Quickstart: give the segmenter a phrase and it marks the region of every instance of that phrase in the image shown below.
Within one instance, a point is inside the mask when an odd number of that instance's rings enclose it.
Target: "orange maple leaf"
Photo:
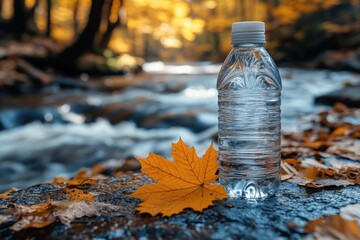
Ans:
[[[201,159],[197,155],[194,147],[190,148],[180,139],[177,144],[172,144],[173,149],[172,152],[173,162],[159,155],[152,153],[146,158],[137,158],[140,162],[142,167],[142,171],[157,183],[139,187],[137,191],[130,195],[143,201],[138,205],[137,210],[141,213],[148,213],[154,216],[161,213],[165,216],[170,216],[174,214],[178,214],[186,208],[191,208],[196,211],[200,211],[212,205],[214,200],[227,198],[228,196],[223,186],[210,184],[218,178],[216,174],[219,165],[216,161],[218,153],[211,144]]]

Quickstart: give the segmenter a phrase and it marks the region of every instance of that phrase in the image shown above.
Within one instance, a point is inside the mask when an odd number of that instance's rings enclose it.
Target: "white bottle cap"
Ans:
[[[265,24],[264,22],[252,21],[246,21],[242,22],[236,22],[232,24],[232,45],[243,44],[264,44],[265,42]]]

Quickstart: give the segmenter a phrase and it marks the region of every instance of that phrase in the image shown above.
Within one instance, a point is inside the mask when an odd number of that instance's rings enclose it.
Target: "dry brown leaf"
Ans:
[[[91,179],[97,174],[94,174],[85,170],[81,170],[75,175],[73,179],[69,180],[67,183],[68,186],[76,186],[86,184],[96,184],[98,181],[95,179]]]
[[[0,193],[0,199],[6,199],[9,195],[10,193],[18,191],[20,189],[14,188],[12,188],[6,191],[7,192]]]
[[[356,139],[343,139],[327,149],[326,152],[327,153],[339,156],[340,157],[346,158],[357,161],[360,161],[360,140]]]
[[[29,206],[15,205],[14,204],[16,211],[14,215],[18,217],[19,219],[14,225],[10,227],[10,229],[16,231],[20,231],[20,230],[32,227],[35,228],[41,228],[51,224],[52,223],[56,220],[56,217],[52,214],[51,209],[51,203],[50,201],[46,201],[41,203]]]
[[[0,194],[0,199],[6,199],[10,193],[18,191],[18,189],[14,188],[9,189],[8,191],[1,193]]]
[[[360,184],[360,165],[356,163],[354,164],[346,164],[338,162],[332,163],[328,158],[347,158],[356,161],[360,161],[360,139],[356,138],[360,136],[360,125],[355,125],[347,122],[343,117],[356,116],[355,110],[347,107],[342,104],[336,104],[331,112],[321,112],[317,118],[314,118],[314,123],[312,127],[304,131],[298,132],[293,132],[282,136],[282,147],[281,152],[283,160],[281,166],[281,180],[296,183],[302,186],[315,188],[331,186],[344,186],[356,184]],[[328,166],[321,162],[322,159],[330,165]],[[305,158],[300,164],[298,158]]]
[[[318,188],[334,186],[346,186],[360,183],[360,169],[352,167],[336,168],[331,165],[331,163],[329,167],[318,161],[310,158],[307,158],[302,161],[300,165],[296,163],[292,165],[286,162],[281,162],[282,175],[280,180],[296,183],[301,186],[313,188]],[[339,166],[346,166],[344,165],[336,165]],[[356,164],[351,166],[357,166]]]
[[[86,201],[78,201],[74,202],[70,201],[56,201],[58,202],[53,202],[52,205],[54,209],[53,215],[59,218],[62,223],[68,225],[76,218],[80,218],[84,216],[89,216],[87,217],[95,216],[99,215],[98,206],[98,205],[99,204]]]
[[[292,178],[298,174],[297,170],[292,166],[288,163],[284,161],[281,161],[281,181],[286,181]]]
[[[101,172],[105,169],[103,166],[97,165],[93,168],[92,172],[89,172],[85,170],[80,170],[72,179],[68,180],[67,180],[63,177],[56,177],[53,179],[53,183],[68,186],[75,187],[80,185],[91,184],[95,184],[99,181],[95,178],[98,178],[103,175],[99,175],[98,173]]]
[[[350,137],[358,139],[360,139],[360,126],[355,126],[352,130],[351,128]]]
[[[91,169],[92,171],[92,175],[95,175],[103,172],[106,168],[104,166],[100,165],[96,165]]]
[[[355,168],[360,169],[360,163],[356,162],[345,162],[329,160],[328,162],[330,166],[337,170],[343,169],[346,168]]]
[[[328,139],[331,140],[332,140],[338,137],[341,137],[345,135],[349,132],[350,128],[349,126],[342,126],[337,128],[329,135]]]
[[[356,240],[360,239],[360,227],[358,223],[354,220],[349,221],[345,219],[338,215],[332,215],[328,216],[325,216],[308,222],[308,223],[304,228],[305,231],[313,234],[318,239],[335,239],[352,240]]]
[[[4,215],[0,214],[0,225],[4,223],[16,220],[17,219],[13,216],[9,215]]]
[[[303,146],[314,150],[318,150],[322,149],[326,148],[325,149],[329,147],[329,143],[326,141],[309,141],[305,140],[303,144]]]
[[[360,204],[351,204],[353,205],[349,205],[340,209],[340,216],[345,219],[350,221],[353,220],[357,221],[360,226]]]
[[[281,177],[281,181],[287,181],[295,176],[294,174],[282,174]]]
[[[349,109],[345,104],[338,102],[336,103],[335,103],[333,107],[333,111],[336,113],[343,113],[349,111]]]
[[[286,158],[282,160],[282,162],[293,165],[297,166],[295,165],[299,165],[301,164],[301,160],[297,158]]]
[[[228,197],[223,186],[210,184],[217,179],[216,172],[218,168],[217,157],[217,151],[211,145],[205,153],[201,160],[198,156],[194,148],[190,148],[180,139],[178,143],[174,144],[172,154],[175,162],[171,162],[161,156],[152,153],[146,158],[138,158],[142,166],[142,171],[151,178],[156,181],[156,184],[151,184],[140,187],[136,192],[131,195],[142,200],[137,209],[141,213],[148,213],[154,216],[161,213],[164,217],[179,213],[185,209],[190,208],[196,211],[200,211],[212,205],[214,200],[219,199],[223,199]]]
[[[302,160],[301,165],[301,167],[308,168],[313,168],[313,167],[321,169],[326,169],[327,167],[327,166],[320,162],[314,159],[310,158],[305,158],[307,159]]]
[[[56,184],[66,184],[67,180],[63,177],[54,177],[53,179],[53,183]]]
[[[303,168],[301,172],[305,178],[312,182],[316,181],[318,178],[319,172],[318,168],[314,167],[311,167],[307,168]]]
[[[349,167],[350,168],[345,168],[340,170],[339,173],[339,175],[354,183],[355,184],[360,184],[360,170],[359,168],[355,168]]]
[[[63,190],[65,194],[70,199],[59,201],[52,201],[50,200],[29,206],[18,205],[14,204],[14,211],[13,215],[2,217],[3,222],[14,220],[18,221],[14,225],[10,227],[11,230],[18,231],[28,228],[41,228],[49,225],[59,218],[62,223],[67,225],[76,218],[79,218],[83,216],[94,216],[99,214],[98,208],[113,206],[112,205],[96,202],[93,195],[90,193],[74,188],[69,189],[66,185]],[[59,184],[64,182],[62,178],[58,178],[53,180]]]
[[[281,154],[283,158],[288,158],[304,156],[312,156],[316,155],[319,151],[318,151],[308,148],[301,146],[302,147],[286,146],[282,146],[281,150]]]
[[[298,174],[298,172],[296,168],[289,164],[285,162],[281,162],[281,169],[284,170],[285,173],[292,175]]]
[[[50,225],[58,218],[63,224],[69,225],[74,219],[83,217],[84,216],[94,216],[110,211],[118,211],[122,209],[121,206],[113,205],[99,202],[95,202],[94,196],[89,192],[79,189],[83,184],[94,184],[99,181],[95,179],[103,176],[98,174],[105,169],[101,166],[95,166],[91,172],[83,170],[77,173],[73,179],[69,181],[62,177],[58,177],[54,178],[53,183],[58,184],[62,187],[62,193],[69,198],[68,200],[56,201],[49,200],[36,204],[28,206],[14,204],[13,206],[14,210],[8,215],[0,215],[0,224],[5,222],[16,221],[14,225],[10,227],[11,230],[18,231],[28,228],[41,228]],[[16,191],[16,189],[12,189],[4,193],[0,196],[6,198],[11,192]]]
[[[90,193],[88,193],[78,189],[66,189],[66,193],[65,194],[70,197],[69,201],[74,201],[72,202],[79,201],[83,201],[94,202],[94,196]]]
[[[338,187],[342,186],[343,187],[351,185],[353,185],[354,184],[346,180],[338,179],[333,179],[327,178],[329,179],[320,179],[316,181],[302,181],[298,183],[301,187],[302,186],[313,188],[333,187]]]
[[[121,207],[105,203],[97,202],[83,201],[85,200],[79,201],[80,200],[74,201],[65,200],[59,201],[51,201],[50,200],[29,206],[18,205],[14,205],[15,209],[14,216],[4,216],[0,215],[0,224],[2,218],[3,222],[5,222],[17,220],[17,221],[14,225],[10,227],[11,230],[18,231],[28,228],[41,228],[49,225],[54,222],[57,218],[64,224],[69,225],[74,219],[79,218],[86,216],[90,217],[99,215],[101,210],[107,209],[110,211],[115,211],[120,210]]]

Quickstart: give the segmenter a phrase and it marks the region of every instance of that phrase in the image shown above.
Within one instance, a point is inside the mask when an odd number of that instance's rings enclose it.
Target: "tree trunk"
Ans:
[[[120,9],[123,5],[123,0],[115,0],[115,1],[119,1],[116,11],[118,14],[116,15],[116,19],[115,21],[111,21],[111,9],[114,1],[113,0],[111,0],[108,13],[107,27],[100,41],[99,47],[103,49],[107,48],[109,42],[111,38],[113,31],[120,23],[119,11]]]
[[[2,19],[2,13],[1,15],[2,11],[3,0],[0,0],[0,19]]]
[[[74,12],[73,18],[73,22],[74,34],[76,37],[78,34],[78,26],[79,28],[77,18],[78,9],[79,1],[77,0],[73,0],[75,1],[74,4],[73,12]]]
[[[84,53],[92,48],[96,33],[98,32],[100,25],[104,0],[93,0],[91,6],[88,22],[83,32],[82,32],[74,43],[66,48],[54,58],[54,65],[58,68],[60,68],[65,71],[69,71],[74,70],[75,64],[78,58]]]
[[[273,22],[274,18],[273,13],[275,5],[275,1],[273,0],[269,0],[271,1],[267,1],[266,4],[267,19],[269,22]]]
[[[23,0],[14,0],[13,2],[13,6],[14,12],[12,20],[12,28],[14,36],[18,39],[20,39],[25,31],[26,31],[26,20],[25,1]]]
[[[39,31],[36,25],[35,18],[35,12],[39,2],[39,0],[35,0],[35,2],[32,8],[27,11],[26,18],[27,31],[33,34],[39,34]]]
[[[47,20],[46,24],[47,22],[46,32],[46,36],[49,37],[51,36],[51,0],[47,0]]]

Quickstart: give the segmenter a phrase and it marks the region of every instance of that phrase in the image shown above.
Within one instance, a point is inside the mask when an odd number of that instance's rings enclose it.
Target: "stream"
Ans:
[[[216,141],[217,129],[217,103],[216,80],[220,65],[216,64],[203,63],[188,65],[165,65],[160,62],[146,63],[144,67],[145,72],[134,76],[112,76],[99,79],[90,79],[85,75],[80,76],[81,81],[87,86],[86,90],[79,88],[60,89],[55,86],[50,87],[41,92],[18,96],[0,96],[0,193],[12,187],[23,188],[46,181],[51,181],[54,176],[70,177],[81,168],[88,168],[99,163],[112,166],[119,166],[127,159],[132,159],[136,156],[145,157],[150,151],[169,157],[171,144],[181,137],[186,143],[199,149],[201,155],[212,141]],[[282,100],[282,131],[288,132],[307,128],[316,113],[329,107],[314,105],[314,97],[341,88],[346,84],[360,83],[359,75],[349,72],[337,72],[325,70],[310,70],[291,68],[280,68],[283,83]]]

